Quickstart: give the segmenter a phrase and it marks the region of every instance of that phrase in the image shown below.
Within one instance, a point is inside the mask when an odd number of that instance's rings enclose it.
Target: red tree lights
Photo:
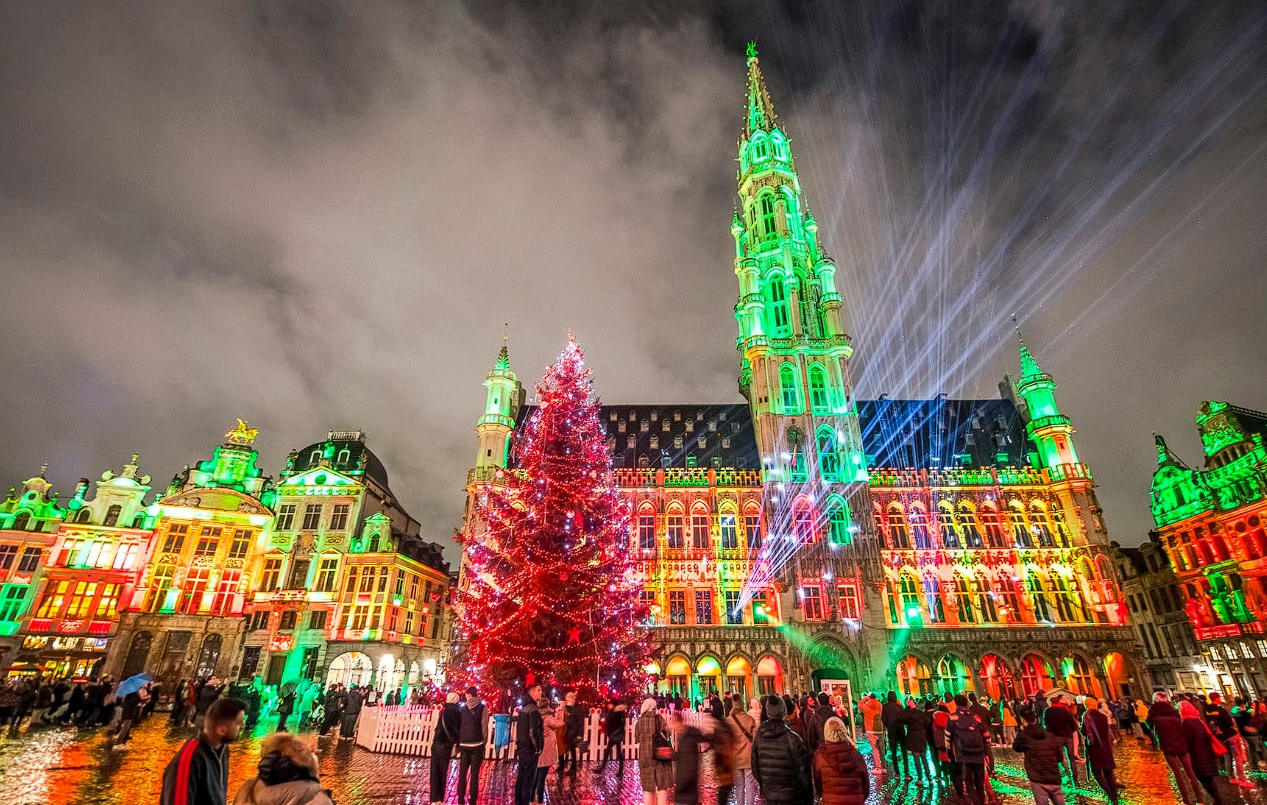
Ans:
[[[518,471],[508,471],[478,497],[477,513],[484,530],[467,544],[466,586],[459,593],[459,650],[454,671],[471,683],[504,690],[537,682],[604,693],[621,692],[641,685],[649,649],[645,607],[640,606],[629,547],[628,510],[613,481],[611,460],[581,349],[572,339],[537,387],[539,402],[517,443]]]

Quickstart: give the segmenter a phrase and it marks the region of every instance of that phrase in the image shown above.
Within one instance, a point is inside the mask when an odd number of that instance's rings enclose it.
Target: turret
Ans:
[[[510,367],[507,346],[503,343],[493,368],[487,375],[483,384],[486,389],[485,410],[477,422],[479,445],[476,466],[477,470],[488,468],[505,468],[508,463],[511,438],[519,409],[525,401],[525,390]]]
[[[1050,375],[1042,371],[1016,325],[1020,354],[1021,376],[1015,385],[1016,391],[1024,402],[1027,412],[1026,430],[1038,449],[1039,469],[1052,469],[1075,466],[1080,463],[1072,438],[1074,431],[1069,418],[1058,409],[1054,394],[1056,384]]]

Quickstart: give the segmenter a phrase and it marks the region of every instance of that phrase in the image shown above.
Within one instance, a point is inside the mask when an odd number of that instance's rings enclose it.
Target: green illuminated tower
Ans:
[[[475,467],[477,474],[492,472],[506,467],[516,417],[525,397],[524,388],[510,368],[507,346],[503,343],[493,368],[488,374],[483,384],[487,390],[485,408],[477,423],[479,450]]]
[[[849,370],[852,345],[841,320],[841,297],[835,286],[835,264],[820,246],[817,224],[807,208],[788,137],[775,114],[754,45],[748,45],[745,121],[738,145],[738,208],[732,220],[735,273],[740,287],[735,312],[739,333],[736,345],[742,357],[739,386],[750,405],[757,444],[761,456],[766,531],[774,537],[786,536],[798,542],[794,557],[774,574],[785,602],[781,610],[801,619],[805,597],[822,591],[830,603],[840,581],[860,578],[869,598],[878,589],[881,573],[874,545],[867,472]],[[840,635],[853,652],[867,654],[859,631]],[[874,601],[863,607],[862,625],[883,626],[868,620],[881,609]],[[814,658],[810,667],[832,665],[829,658]]]

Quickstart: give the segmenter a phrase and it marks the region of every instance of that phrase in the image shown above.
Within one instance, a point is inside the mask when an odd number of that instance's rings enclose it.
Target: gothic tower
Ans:
[[[503,343],[493,368],[486,377],[483,384],[486,389],[485,410],[477,422],[479,449],[475,466],[477,472],[503,469],[508,466],[509,452],[516,417],[525,397],[525,392],[515,373],[510,368],[507,346]]]
[[[748,45],[746,115],[738,147],[738,209],[733,217],[734,269],[740,287],[735,312],[739,332],[737,347],[742,357],[739,386],[750,406],[761,461],[767,541],[763,555],[786,600],[782,612],[804,614],[818,596],[835,611],[835,596],[849,579],[868,592],[861,619],[878,610],[879,553],[875,548],[865,462],[849,370],[852,344],[841,323],[841,297],[835,286],[835,264],[819,245],[817,224],[807,208],[788,137],[774,111],[753,44]],[[851,652],[865,654],[857,625],[841,632]],[[823,657],[809,657],[809,666],[826,664]],[[858,665],[851,656],[834,665]]]

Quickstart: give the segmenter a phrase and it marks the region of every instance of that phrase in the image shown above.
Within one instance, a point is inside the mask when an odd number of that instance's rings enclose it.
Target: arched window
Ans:
[[[350,461],[350,449],[344,448],[337,453],[336,463],[340,466],[346,466]]]
[[[102,525],[107,527],[117,525],[123,506],[115,504],[108,508],[104,519]]]
[[[996,579],[995,590],[1000,618],[1005,623],[1023,623],[1024,616],[1021,607],[1021,600],[1017,580],[1006,572],[1002,570]]]
[[[76,523],[90,523],[91,510],[84,508],[77,513],[75,520]]]
[[[970,577],[955,573],[951,579],[952,591],[955,597],[958,608],[959,619],[961,623],[972,624],[977,622],[977,614]]]
[[[681,506],[675,503],[669,506],[666,515],[666,524],[667,544],[668,548],[680,550],[685,548],[685,518]]]
[[[990,548],[1004,548],[1009,547],[1005,529],[1001,521],[999,513],[993,505],[984,505],[980,511],[980,517],[985,530],[986,539]]]
[[[711,546],[709,515],[708,507],[701,503],[697,503],[692,507],[691,518],[692,547],[697,550],[709,550]]]
[[[786,140],[780,132],[776,131],[771,136],[771,141],[774,158],[779,161],[787,161],[788,157],[788,150]]]
[[[809,375],[811,408],[814,413],[829,413],[829,404],[825,372],[821,364],[815,363],[810,366]]]
[[[761,220],[761,227],[764,237],[769,238],[776,235],[775,199],[773,194],[765,194],[760,197],[759,201]]]
[[[798,543],[805,544],[816,542],[817,534],[815,526],[815,516],[812,506],[807,503],[800,503],[794,511],[793,516],[793,532]]]
[[[962,547],[951,504],[947,501],[941,501],[938,505],[938,519],[943,546],[948,549],[958,549]]]
[[[1031,570],[1027,577],[1027,588],[1035,618],[1041,622],[1052,622],[1048,598],[1039,572]]]
[[[751,144],[752,162],[757,163],[761,162],[767,159],[769,155],[768,144],[765,134],[759,133],[754,136]]]
[[[992,624],[998,622],[998,613],[995,598],[990,588],[990,583],[984,575],[978,575],[970,580],[972,596],[976,604],[977,610],[982,622]]]
[[[777,336],[786,336],[790,330],[788,309],[785,286],[782,277],[776,276],[769,281],[768,287],[771,322],[771,332]]]
[[[1013,535],[1017,547],[1030,548],[1034,547],[1032,536],[1027,526],[1023,509],[1019,502],[1014,501],[1009,504],[1009,513]]]
[[[907,623],[919,623],[922,610],[919,591],[919,584],[915,576],[911,573],[902,573],[899,579],[899,592],[901,612]]]
[[[787,445],[789,460],[789,480],[796,482],[802,482],[807,481],[804,437],[799,429],[792,427],[787,430]]]
[[[760,508],[755,502],[749,502],[744,509],[744,528],[745,538],[750,550],[760,550],[762,543],[760,515]]]
[[[648,555],[655,550],[655,510],[653,505],[645,502],[639,509],[636,524],[638,550]]]
[[[829,537],[832,543],[838,545],[846,545],[851,543],[850,522],[850,514],[847,504],[840,498],[832,498],[829,503],[828,522]]]
[[[1046,508],[1042,502],[1035,500],[1030,503],[1030,528],[1035,537],[1039,547],[1054,547],[1052,535],[1048,522]]]
[[[824,481],[841,481],[841,464],[839,452],[836,446],[835,431],[830,427],[822,427],[817,434],[817,446],[820,475]]]
[[[924,592],[929,612],[929,620],[933,623],[945,623],[945,610],[940,579],[930,572],[924,576]]]
[[[916,549],[928,550],[933,547],[928,525],[927,516],[922,507],[918,505],[912,505],[908,517]]]
[[[1061,509],[1057,506],[1048,511],[1048,518],[1056,546],[1059,547],[1071,547],[1071,542],[1069,529]]]
[[[958,523],[961,528],[965,545],[970,548],[978,548],[983,547],[982,535],[975,512],[970,504],[966,502],[961,502],[958,508]]]
[[[780,369],[780,387],[783,412],[792,414],[800,413],[800,403],[798,374],[795,367],[789,363],[784,363]]]
[[[909,656],[898,662],[897,670],[898,685],[904,695],[909,696],[926,696],[932,693],[931,674],[928,665],[920,661],[915,656]]]
[[[887,521],[890,541],[892,549],[910,549],[910,541],[908,529],[902,508],[898,503],[892,503],[887,510]]]

